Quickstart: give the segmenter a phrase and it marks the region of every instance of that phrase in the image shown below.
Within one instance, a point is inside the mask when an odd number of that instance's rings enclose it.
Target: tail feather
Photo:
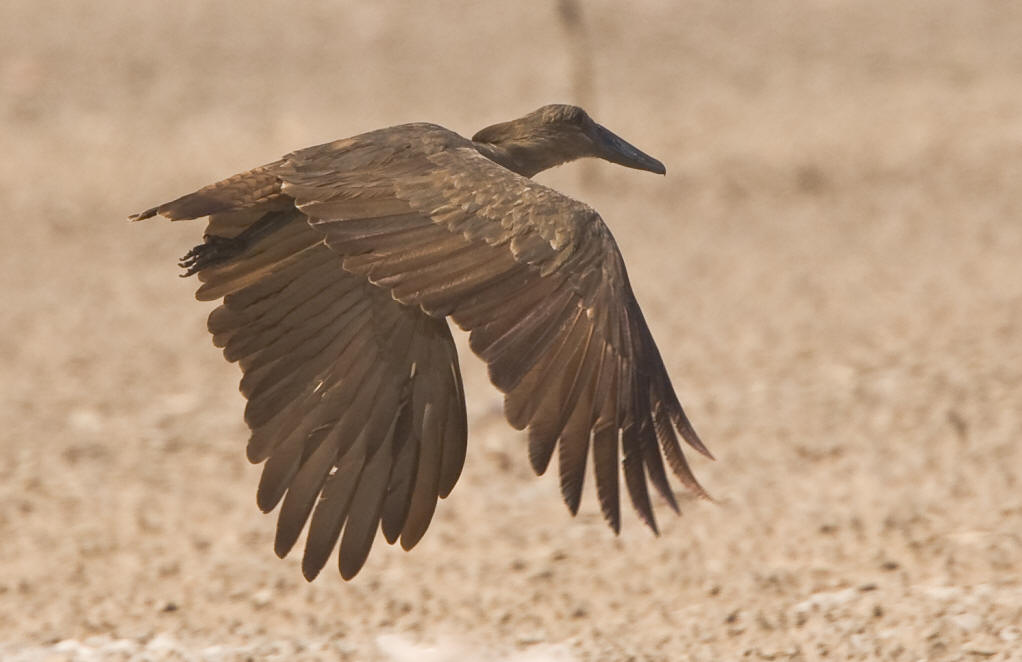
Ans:
[[[258,207],[267,211],[287,208],[293,204],[290,198],[281,192],[281,183],[275,173],[275,167],[279,165],[278,161],[228,178],[171,201],[130,216],[128,220],[137,221],[161,215],[171,220],[187,220],[209,215],[244,210]]]

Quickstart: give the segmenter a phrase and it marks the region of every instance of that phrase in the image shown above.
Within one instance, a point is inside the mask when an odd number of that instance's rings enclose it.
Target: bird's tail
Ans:
[[[209,221],[204,234],[204,242],[190,250],[179,263],[185,270],[184,277],[196,274],[202,283],[197,293],[199,300],[213,300],[251,284],[297,259],[308,248],[322,241],[321,236],[310,229],[290,197],[281,192],[281,183],[275,172],[280,162],[275,162],[233,176],[171,201],[130,216],[129,220],[136,221],[160,215],[172,220],[185,220],[208,216]]]
[[[129,216],[129,220],[137,221],[161,215],[171,220],[187,220],[209,215],[248,210],[255,208],[262,208],[266,211],[291,207],[290,198],[281,192],[281,183],[275,173],[275,168],[281,162],[275,162],[233,176],[168,202]]]

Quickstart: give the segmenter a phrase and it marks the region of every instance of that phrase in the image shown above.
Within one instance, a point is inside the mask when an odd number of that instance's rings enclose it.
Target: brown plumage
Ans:
[[[470,333],[470,347],[488,363],[491,380],[505,395],[506,417],[516,429],[528,429],[530,462],[541,475],[557,451],[562,494],[573,515],[577,511],[590,450],[601,510],[616,533],[620,526],[618,464],[622,464],[626,488],[640,517],[656,532],[646,479],[677,510],[662,458],[687,488],[706,497],[685,460],[678,438],[710,457],[682,410],[631,288],[619,250],[603,221],[591,208],[527,178],[547,168],[588,155],[662,174],[664,166],[611,133],[575,106],[554,105],[480,131],[471,141],[434,124],[406,124],[308,148],[131,217],[135,221],[159,214],[173,220],[210,216],[204,241],[180,263],[200,279],[199,300],[224,299],[207,322],[215,344],[242,367],[250,461],[265,463],[256,501],[265,512],[281,503],[275,548],[280,557],[288,553],[311,517],[302,567],[307,579],[317,576],[340,537],[339,566],[343,578],[352,578],[363,565],[379,527],[387,540],[411,549],[427,529],[438,499],[451,493],[464,463],[467,431],[462,381],[447,316]]]

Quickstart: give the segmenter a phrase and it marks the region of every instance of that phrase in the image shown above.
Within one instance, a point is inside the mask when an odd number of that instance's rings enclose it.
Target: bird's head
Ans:
[[[569,105],[555,104],[542,107],[518,119],[489,126],[473,135],[473,142],[492,147],[503,153],[490,156],[507,167],[526,176],[531,176],[550,167],[584,157],[595,157],[632,168],[663,174],[667,171],[663,163],[641,151],[595,121],[580,107]]]

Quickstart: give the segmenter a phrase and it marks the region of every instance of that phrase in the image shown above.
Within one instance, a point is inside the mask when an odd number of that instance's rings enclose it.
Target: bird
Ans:
[[[560,489],[572,516],[578,511],[589,455],[602,516],[617,535],[621,528],[619,475],[640,519],[658,536],[648,483],[652,485],[675,512],[680,511],[663,462],[692,494],[710,499],[693,474],[678,439],[713,460],[684,412],[630,285],[622,256],[608,227],[593,208],[531,179],[542,171],[587,156],[664,176],[666,167],[604,127],[578,106],[555,104],[481,130],[469,139],[433,123],[400,124],[300,150],[129,217],[137,221],[159,215],[174,221],[209,217],[202,242],[180,260],[183,276],[198,276],[198,300],[223,302],[208,315],[208,330],[228,361],[241,365],[250,462],[264,463],[256,503],[264,513],[280,506],[273,550],[283,559],[309,524],[301,569],[308,582],[321,572],[336,548],[339,573],[347,581],[363,568],[377,534],[409,551],[425,535],[438,503],[454,489],[465,462],[468,431],[464,388],[449,319],[469,333],[469,347],[487,363],[490,381],[504,394],[504,415],[512,427],[528,432],[528,458],[537,475],[544,475],[557,451]]]

